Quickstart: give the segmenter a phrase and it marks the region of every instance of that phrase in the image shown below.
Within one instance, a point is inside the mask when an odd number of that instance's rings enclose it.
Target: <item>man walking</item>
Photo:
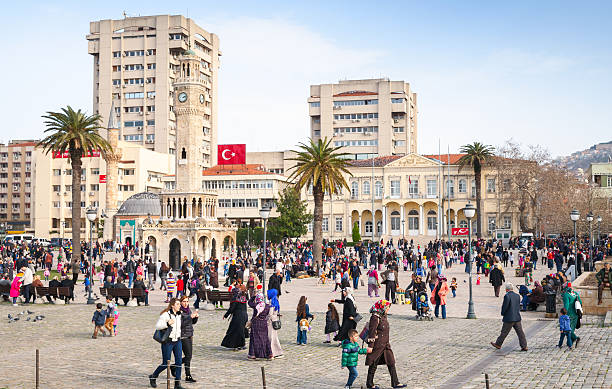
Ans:
[[[497,349],[500,349],[505,339],[512,328],[516,331],[521,349],[521,351],[527,351],[527,341],[521,325],[520,306],[520,296],[513,291],[514,286],[510,283],[506,283],[505,289],[506,291],[502,305],[501,314],[503,317],[503,324],[501,332],[499,336],[495,342],[491,342],[491,345]]]
[[[494,289],[495,297],[499,297],[501,286],[504,283],[505,279],[504,275],[502,271],[498,262],[495,262],[494,267],[491,271],[489,277],[489,282],[493,285]]]

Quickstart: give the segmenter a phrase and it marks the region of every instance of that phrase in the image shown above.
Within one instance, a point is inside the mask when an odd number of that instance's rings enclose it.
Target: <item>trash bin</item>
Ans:
[[[552,288],[549,287],[545,292],[546,304],[546,313],[556,313],[556,291]]]

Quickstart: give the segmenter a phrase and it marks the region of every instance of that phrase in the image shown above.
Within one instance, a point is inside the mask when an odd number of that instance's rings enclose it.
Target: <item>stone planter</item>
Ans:
[[[612,311],[612,295],[609,290],[603,290],[602,300],[602,304],[598,305],[597,302],[597,281],[595,277],[596,272],[583,272],[581,276],[575,280],[572,286],[575,291],[579,293],[582,301],[583,313],[589,315],[606,315],[607,311]]]

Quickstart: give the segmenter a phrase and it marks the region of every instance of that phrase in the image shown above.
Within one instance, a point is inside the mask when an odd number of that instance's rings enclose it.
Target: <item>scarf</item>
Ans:
[[[264,309],[265,307],[265,300],[263,294],[264,293],[258,293],[255,298],[255,302],[256,304],[255,311],[257,317]]]
[[[270,289],[267,291],[267,295],[270,302],[270,304],[274,309],[276,312],[280,312],[280,306],[279,301],[277,297],[278,291],[275,289]]]
[[[384,314],[386,307],[391,305],[390,301],[384,300],[378,300],[370,309],[370,313],[373,314],[377,314],[381,316],[384,315]]]
[[[191,311],[189,306],[185,307],[184,308],[181,304],[180,309],[181,313],[184,313],[188,315],[191,315]]]

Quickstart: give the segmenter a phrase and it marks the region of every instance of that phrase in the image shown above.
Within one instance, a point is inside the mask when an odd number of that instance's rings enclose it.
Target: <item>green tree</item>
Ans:
[[[460,150],[461,153],[466,153],[458,161],[460,168],[469,167],[473,170],[475,176],[476,194],[476,207],[477,229],[477,237],[480,238],[482,233],[482,206],[481,192],[482,170],[482,166],[494,157],[494,148],[489,145],[485,145],[478,142],[471,144],[463,145]]]
[[[289,170],[293,170],[289,178],[295,182],[296,190],[311,186],[314,198],[313,237],[313,258],[319,267],[322,261],[322,234],[323,202],[325,193],[332,195],[339,192],[342,187],[349,188],[343,174],[353,175],[348,171],[350,154],[337,151],[342,147],[331,147],[331,140],[326,139],[315,141],[310,138],[308,144],[298,143],[298,149],[294,158],[287,158],[297,163]]]
[[[357,243],[361,241],[361,235],[360,237],[359,227],[357,222],[355,222],[352,229],[352,239],[354,243]]]
[[[81,202],[81,193],[82,157],[88,153],[99,151],[104,158],[112,151],[112,147],[99,133],[101,117],[97,114],[89,116],[80,110],[75,111],[69,105],[60,112],[48,112],[43,116],[46,128],[44,132],[48,135],[37,144],[45,153],[62,154],[68,151],[72,170],[72,246],[73,250],[71,260],[74,278],[78,277],[79,265],[81,257],[81,219],[82,215]]]
[[[302,201],[300,197],[300,193],[294,186],[289,186],[283,190],[276,205],[279,216],[270,220],[268,231],[270,239],[275,242],[280,242],[284,237],[295,238],[307,234],[307,225],[312,219],[312,215],[307,210],[307,205],[306,201]]]

